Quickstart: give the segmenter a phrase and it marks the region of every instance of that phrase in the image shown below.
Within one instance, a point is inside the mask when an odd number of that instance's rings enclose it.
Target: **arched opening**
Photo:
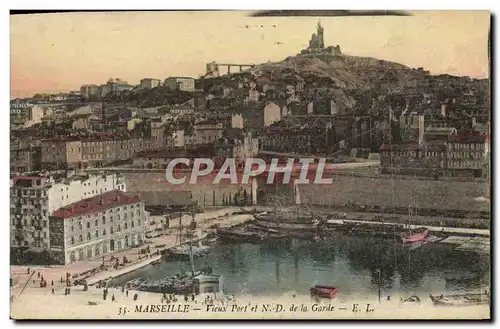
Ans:
[[[115,243],[114,239],[111,239],[110,242],[110,251],[114,251],[115,249]]]
[[[94,250],[95,256],[99,256],[100,254],[100,246],[98,245],[95,246],[95,252]]]
[[[84,260],[84,250],[82,249],[81,248],[78,252],[79,256],[78,259],[80,260]]]
[[[76,262],[76,256],[75,251],[71,251],[70,254],[70,261],[71,263]]]
[[[86,253],[87,255],[87,259],[93,258],[92,257],[92,251],[91,247],[87,247]]]

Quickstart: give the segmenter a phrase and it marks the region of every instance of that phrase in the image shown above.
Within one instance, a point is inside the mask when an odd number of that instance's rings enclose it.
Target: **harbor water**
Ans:
[[[378,294],[379,287],[382,298],[392,297],[403,298],[414,295],[426,298],[428,294],[455,293],[489,290],[489,257],[475,253],[459,251],[447,245],[436,243],[428,243],[417,248],[405,247],[391,240],[357,237],[344,237],[341,236],[318,242],[298,241],[287,245],[259,244],[227,244],[217,242],[206,256],[196,259],[195,263],[197,270],[209,266],[215,274],[223,276],[225,289],[229,294],[244,295],[272,296],[290,294],[308,294],[310,287],[317,284],[339,287],[340,296],[352,298]],[[188,273],[192,270],[189,261],[172,261],[162,260],[160,264],[147,266],[113,280],[112,285],[120,285],[132,279],[139,278],[155,281],[184,272]],[[464,282],[446,281],[446,275],[452,274],[457,277],[470,275],[471,272],[480,273],[478,280]]]

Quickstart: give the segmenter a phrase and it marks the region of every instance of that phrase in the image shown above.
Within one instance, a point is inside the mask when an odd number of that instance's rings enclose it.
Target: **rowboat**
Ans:
[[[338,288],[332,286],[318,285],[314,285],[316,286],[310,288],[310,293],[312,297],[326,298],[331,299],[335,298],[338,294]]]
[[[479,305],[488,304],[490,303],[490,298],[489,294],[471,294],[449,295],[434,296],[430,293],[429,296],[435,307],[436,306],[443,306],[458,307]]]
[[[420,227],[415,230],[402,233],[401,236],[401,240],[403,244],[413,243],[418,242],[425,240],[427,236],[429,231],[428,228]]]

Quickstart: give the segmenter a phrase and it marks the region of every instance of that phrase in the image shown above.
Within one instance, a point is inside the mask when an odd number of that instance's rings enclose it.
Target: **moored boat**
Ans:
[[[435,307],[436,306],[443,306],[458,307],[479,305],[490,304],[490,297],[488,293],[485,294],[466,294],[448,295],[434,296],[430,293],[429,296]]]
[[[194,258],[200,257],[208,253],[211,247],[205,245],[191,246],[188,244],[183,245],[179,246],[167,250],[167,258],[174,259],[178,259],[189,260],[191,252]]]
[[[223,242],[236,243],[261,243],[264,239],[264,235],[258,232],[248,231],[243,228],[239,227],[232,227],[230,228],[219,228],[216,230],[218,239]]]
[[[422,241],[426,239],[429,231],[428,228],[420,227],[415,230],[411,230],[407,232],[403,232],[401,235],[401,240],[403,244],[418,242]]]
[[[318,219],[309,216],[307,217],[297,217],[277,216],[274,214],[263,214],[259,215],[254,215],[255,221],[255,225],[263,228],[270,229],[282,230],[293,231],[316,230],[320,222]]]
[[[310,288],[310,293],[312,297],[323,298],[333,299],[333,298],[337,297],[338,293],[338,288],[331,286],[320,285],[316,285]]]

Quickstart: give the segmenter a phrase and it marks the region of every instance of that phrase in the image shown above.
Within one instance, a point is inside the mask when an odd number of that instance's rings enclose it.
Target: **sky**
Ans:
[[[120,78],[137,85],[142,78],[155,78],[163,80],[170,76],[189,76],[198,77],[204,73],[206,62],[255,64],[271,61],[279,61],[298,53],[307,46],[309,38],[316,28],[318,17],[249,17],[250,12],[232,11],[214,11],[210,12],[135,12],[69,13],[18,15],[11,16],[10,30],[11,60],[11,97],[28,97],[38,92],[62,92],[79,89],[82,84],[103,84],[110,78]],[[324,28],[325,45],[340,45],[342,52],[348,55],[372,57],[396,62],[413,67],[423,67],[433,74],[448,74],[481,78],[488,78],[488,35],[490,16],[488,11],[415,11],[412,16],[342,17],[322,17],[321,22]],[[246,24],[259,27],[244,28]]]

